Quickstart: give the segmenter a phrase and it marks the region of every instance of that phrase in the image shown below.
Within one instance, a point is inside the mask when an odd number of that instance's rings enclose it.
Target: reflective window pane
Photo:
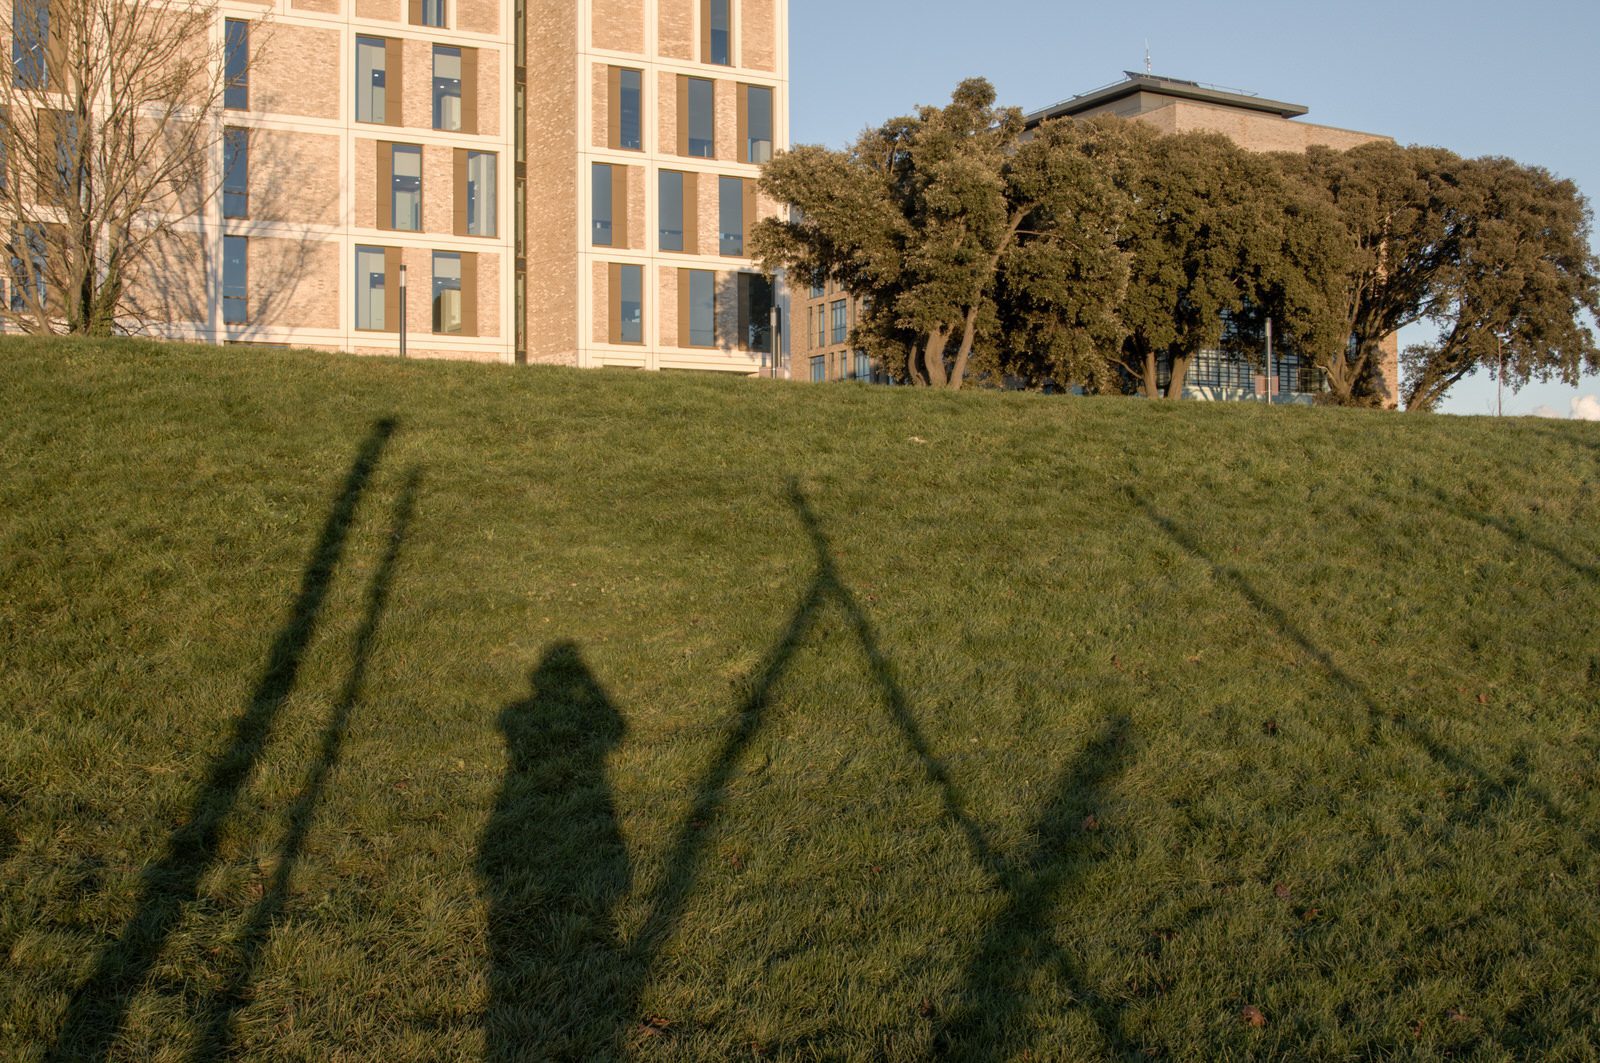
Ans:
[[[773,90],[767,87],[749,86],[747,90],[747,156],[749,163],[767,163],[772,157],[774,133]]]
[[[224,236],[223,275],[223,317],[226,324],[242,324],[248,321],[248,241],[245,236]]]
[[[356,328],[364,330],[385,330],[385,256],[382,248],[358,247],[356,253],[356,287],[357,291]]]
[[[432,327],[435,334],[456,334],[461,332],[462,322],[461,258],[459,253],[434,252],[433,258],[432,307]]]
[[[620,71],[619,82],[620,90],[618,143],[621,148],[631,150],[641,150],[643,146],[642,133],[642,73],[637,70],[624,69]]]
[[[684,174],[675,171],[661,170],[659,176],[660,227],[659,241],[661,251],[685,251],[684,212]]]
[[[456,131],[462,129],[462,87],[461,72],[462,66],[461,49],[453,47],[435,46],[433,50],[433,129]]]
[[[359,122],[385,123],[386,79],[386,49],[384,39],[358,36],[356,40],[356,117]]]
[[[420,147],[395,145],[392,150],[392,214],[391,227],[397,230],[420,231],[422,191],[422,152]]]
[[[693,157],[714,158],[714,83],[707,79],[691,78],[688,82],[688,154]]]

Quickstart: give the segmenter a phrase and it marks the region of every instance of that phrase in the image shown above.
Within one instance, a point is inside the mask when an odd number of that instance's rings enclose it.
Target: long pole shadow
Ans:
[[[247,917],[234,963],[233,975],[202,1012],[202,1028],[190,1056],[196,1063],[225,1057],[232,1049],[234,1016],[246,1004],[260,955],[288,901],[291,877],[303,851],[330,776],[339,762],[352,712],[362,695],[373,643],[388,604],[394,573],[410,526],[421,481],[420,469],[412,469],[393,510],[387,547],[368,587],[363,617],[354,639],[352,662],[344,685],[325,726],[319,754],[286,816],[288,828],[278,850],[271,880]]]
[[[988,873],[998,873],[1001,865],[981,826],[966,812],[960,795],[947,770],[932,753],[909,708],[909,702],[881,648],[871,621],[839,576],[830,544],[797,481],[789,482],[790,502],[810,538],[816,557],[816,571],[784,631],[759,667],[749,694],[740,705],[732,727],[716,757],[695,788],[695,800],[674,838],[666,862],[668,872],[645,918],[631,966],[647,978],[662,945],[676,930],[699,877],[711,824],[723,808],[736,764],[758,733],[775,688],[814,621],[818,611],[831,600],[843,609],[858,637],[891,716],[924,767],[928,779],[939,789],[947,816],[959,826],[975,859]]]
[[[1314,642],[1285,611],[1262,593],[1246,575],[1211,556],[1196,538],[1158,510],[1147,498],[1130,489],[1129,493],[1151,522],[1187,553],[1207,566],[1214,578],[1228,586],[1314,662],[1334,685],[1358,702],[1367,714],[1367,740],[1377,742],[1387,724],[1444,769],[1474,780],[1474,813],[1483,814],[1508,797],[1514,788],[1533,799],[1552,823],[1563,824],[1570,822],[1545,792],[1524,778],[1499,778],[1468,756],[1437,740],[1401,711],[1387,708],[1368,686],[1339,665],[1328,652]],[[1598,845],[1595,836],[1586,833],[1585,840],[1592,849]]]
[[[1435,485],[1427,489],[1438,501],[1439,506],[1448,512],[1499,533],[1516,545],[1530,547],[1544,553],[1578,574],[1593,582],[1600,583],[1600,564],[1579,559],[1560,547],[1530,533],[1511,521],[1471,507],[1453,498]],[[1398,501],[1390,494],[1391,503]]]
[[[716,758],[696,788],[696,798],[669,851],[665,881],[645,919],[630,965],[640,979],[647,979],[662,946],[676,930],[700,874],[711,823],[723,808],[734,767],[758,732],[773,691],[821,607],[830,602],[841,608],[863,652],[891,719],[922,766],[927,781],[939,792],[945,818],[958,827],[974,862],[1008,891],[1008,906],[970,970],[962,997],[968,1009],[987,996],[994,980],[1013,958],[1001,954],[1002,946],[1021,935],[1041,941],[1052,903],[1090,863],[1064,836],[1067,811],[1074,804],[1091,799],[1122,766],[1126,720],[1114,720],[1063,776],[1034,833],[1036,845],[1022,872],[1015,871],[996,850],[983,827],[968,810],[961,791],[924,736],[868,614],[840,576],[829,539],[796,480],[789,481],[790,503],[811,541],[817,570],[783,633],[756,673],[756,680]],[[1109,1044],[1124,1046],[1116,1018],[1107,1008],[1093,1002],[1057,949],[1040,961],[1054,964],[1078,997],[1091,1003],[1091,1013]],[[1000,1044],[989,1027],[977,1024],[952,1031],[961,1045],[973,1040],[999,1054]],[[1009,1006],[1017,1010],[1023,1002],[1014,999]]]
[[[223,824],[233,810],[266,745],[278,713],[297,681],[302,659],[314,633],[359,504],[396,426],[394,419],[376,421],[361,446],[320,532],[290,611],[269,652],[266,665],[244,712],[235,722],[228,746],[199,788],[186,821],[174,832],[160,861],[144,872],[136,908],[117,940],[103,949],[90,976],[74,994],[56,1041],[45,1058],[53,1061],[105,1058],[121,1033],[129,1007],[182,917],[184,906],[196,899],[200,880],[216,860]]]
[[[961,1059],[994,1060],[1015,1058],[1029,1048],[1019,1020],[1025,1016],[1030,999],[1026,984],[1029,971],[1049,969],[1069,991],[1075,1002],[1089,1014],[1101,1034],[1106,1059],[1126,1056],[1133,1048],[1125,1038],[1117,1010],[1087,987],[1064,948],[1051,937],[1051,916],[1068,890],[1084,877],[1103,853],[1107,843],[1092,822],[1085,823],[1110,783],[1127,765],[1128,720],[1114,716],[1063,772],[1031,832],[1032,845],[1002,873],[1000,881],[1006,896],[1004,907],[969,962],[951,1020],[937,1038],[939,1054]]]

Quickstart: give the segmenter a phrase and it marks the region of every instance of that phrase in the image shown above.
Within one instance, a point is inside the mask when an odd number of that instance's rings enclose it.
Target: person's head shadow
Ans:
[[[564,642],[550,646],[531,675],[531,696],[508,705],[498,718],[508,752],[504,781],[480,846],[479,868],[489,906],[490,996],[485,1030],[488,1060],[605,1057],[616,1051],[615,1038],[631,1015],[640,980],[614,929],[615,909],[630,887],[630,866],[607,777],[605,758],[621,741],[626,728],[620,714],[586,665],[577,646]]]

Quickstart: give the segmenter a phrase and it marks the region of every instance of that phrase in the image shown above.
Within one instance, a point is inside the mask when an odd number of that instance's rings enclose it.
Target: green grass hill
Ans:
[[[0,345],[0,1057],[10,1060],[1442,1059],[1596,1060],[1600,1043],[1600,425],[775,383],[638,374],[402,363],[290,352],[12,339]]]

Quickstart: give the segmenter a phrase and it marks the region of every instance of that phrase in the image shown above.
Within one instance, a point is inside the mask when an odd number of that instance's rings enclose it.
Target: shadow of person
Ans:
[[[531,675],[532,696],[507,706],[499,718],[508,751],[504,782],[479,847],[479,871],[489,908],[490,985],[486,1019],[486,1058],[491,1061],[539,1059],[601,1059],[620,1054],[639,981],[613,927],[614,910],[630,886],[630,868],[606,774],[606,754],[621,742],[625,729],[621,717],[571,642],[552,645]]]

